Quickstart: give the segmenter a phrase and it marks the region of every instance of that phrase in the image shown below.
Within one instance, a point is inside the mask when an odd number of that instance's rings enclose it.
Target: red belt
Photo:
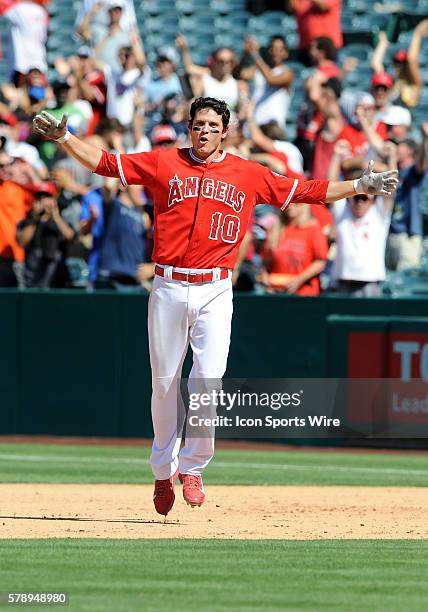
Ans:
[[[197,273],[185,273],[174,271],[172,273],[172,279],[174,280],[183,281],[191,283],[204,283],[211,282],[216,279],[213,271],[209,272]],[[225,279],[229,277],[229,270],[225,269],[221,269],[219,278],[218,276],[216,280],[221,280]],[[162,277],[165,277],[165,270],[159,266],[155,266],[155,274]]]

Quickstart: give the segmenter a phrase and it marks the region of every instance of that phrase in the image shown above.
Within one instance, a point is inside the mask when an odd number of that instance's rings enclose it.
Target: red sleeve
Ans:
[[[158,150],[145,153],[125,154],[110,154],[104,151],[97,167],[94,173],[104,176],[119,178],[124,187],[131,185],[144,185],[151,188],[156,180],[159,152]]]
[[[325,180],[315,180],[301,181],[281,176],[271,171],[264,167],[262,167],[257,177],[256,194],[256,204],[265,203],[285,210],[290,203],[325,204],[327,189],[329,181]]]

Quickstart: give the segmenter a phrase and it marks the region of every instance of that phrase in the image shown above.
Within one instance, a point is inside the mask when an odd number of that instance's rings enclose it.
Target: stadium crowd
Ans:
[[[83,0],[76,18],[76,53],[66,57],[58,55],[49,71],[46,49],[49,19],[49,0],[0,0],[0,16],[8,22],[9,45],[5,53],[10,79],[0,84],[0,287],[38,288],[84,286],[90,289],[111,288],[127,291],[149,291],[154,268],[151,261],[153,206],[150,190],[138,187],[119,188],[117,181],[94,175],[63,154],[61,147],[31,132],[31,120],[43,108],[59,119],[68,112],[70,131],[101,147],[118,153],[148,151],[156,147],[188,146],[187,119],[190,101],[199,95],[224,99],[233,112],[224,149],[230,153],[258,161],[277,173],[296,178],[352,179],[360,176],[371,159],[376,170],[399,167],[401,185],[394,198],[359,196],[324,207],[301,205],[279,212],[266,205],[258,206],[242,244],[233,278],[237,290],[317,296],[323,289],[358,296],[380,296],[387,270],[396,271],[419,268],[423,259],[423,217],[422,200],[428,160],[428,122],[416,125],[413,114],[420,101],[423,84],[419,62],[423,41],[428,35],[428,19],[421,19],[414,29],[408,48],[396,52],[391,65],[387,63],[388,37],[381,31],[371,57],[371,89],[346,88],[345,76],[358,71],[358,58],[349,56],[338,62],[338,52],[343,43],[340,16],[340,0],[289,0],[288,12],[295,16],[299,40],[297,59],[310,70],[303,83],[304,99],[296,118],[298,131],[290,142],[286,129],[292,99],[296,94],[295,62],[290,65],[286,31],[273,36],[265,49],[251,32],[245,37],[242,54],[230,47],[214,48],[205,65],[194,62],[186,36],[178,33],[174,45],[158,47],[155,63],[149,63],[137,25],[133,0]]]

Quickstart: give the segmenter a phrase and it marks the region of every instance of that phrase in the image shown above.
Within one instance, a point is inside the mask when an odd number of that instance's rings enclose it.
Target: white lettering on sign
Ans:
[[[421,346],[420,342],[410,341],[395,341],[393,344],[393,352],[400,354],[400,378],[404,381],[409,381],[413,378],[419,377],[428,382],[428,342]],[[419,362],[419,372],[417,372],[415,376],[412,376],[412,361],[413,355],[417,355],[418,353],[420,357]]]

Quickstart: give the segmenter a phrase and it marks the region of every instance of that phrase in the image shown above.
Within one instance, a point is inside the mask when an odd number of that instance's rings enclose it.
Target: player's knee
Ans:
[[[154,397],[159,400],[163,400],[171,390],[174,385],[175,392],[177,389],[177,381],[172,377],[154,377],[152,381],[152,388]]]

